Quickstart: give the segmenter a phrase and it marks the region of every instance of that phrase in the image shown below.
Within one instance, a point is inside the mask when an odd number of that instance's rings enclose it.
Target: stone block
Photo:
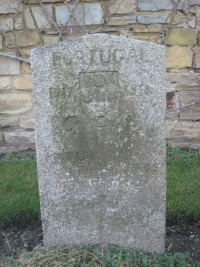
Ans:
[[[200,1],[198,0],[188,0],[187,3],[189,6],[193,6],[198,5],[196,6],[200,5]]]
[[[192,65],[193,53],[191,48],[192,47],[171,46],[173,47],[167,47],[167,68],[179,69],[183,68],[192,67]]]
[[[38,32],[28,31],[24,31],[20,32],[10,33],[7,34],[6,43],[7,47],[11,48],[15,47],[15,41],[17,46],[18,47],[23,47],[32,46],[38,44],[40,41],[39,37],[37,33]]]
[[[167,45],[171,45],[190,46],[195,45],[197,42],[197,37],[198,31],[194,29],[175,28],[174,28],[169,31],[166,42]]]
[[[0,75],[13,75],[20,74],[20,62],[16,60],[6,57],[0,57],[0,67],[1,65],[0,71]],[[6,53],[9,55],[15,55],[14,53],[8,52],[10,53]]]
[[[172,147],[177,147],[191,149],[200,149],[200,123],[198,122],[186,122],[180,121],[182,122],[166,120],[168,121],[164,122],[166,123],[166,130],[167,144]]]
[[[26,112],[32,109],[32,106],[31,97],[30,93],[16,93],[12,92],[14,93],[1,93],[0,96],[0,113],[11,114],[17,114],[21,113]]]
[[[31,133],[30,131],[26,132],[25,131],[23,132],[5,132],[4,136],[5,138],[5,146],[10,147],[14,147],[19,149],[17,150],[27,150],[29,149],[34,150],[35,148],[35,136],[33,130]]]
[[[5,31],[3,32],[12,31],[14,29],[13,24],[13,19],[11,18],[0,18],[0,31]]]
[[[165,48],[152,43],[102,34],[86,35],[80,38],[33,50],[32,58],[34,103],[38,169],[39,177],[44,239],[44,245],[49,246],[69,244],[112,244],[162,253],[165,248],[165,132],[164,126],[165,106]]]
[[[16,18],[13,22],[13,25],[15,26],[13,26],[15,30],[19,30],[23,28],[23,21],[21,17]]]
[[[18,30],[23,28],[23,22],[21,17],[17,18],[14,20],[13,18],[5,17],[6,18],[2,17],[0,19],[0,31],[9,32],[9,31]]]
[[[134,16],[122,16],[124,17],[118,16],[120,17],[110,17],[107,21],[107,25],[113,26],[117,25],[115,26],[120,25],[125,25],[132,24],[136,23],[136,18],[138,17]]]
[[[137,22],[141,24],[163,24],[167,23],[168,17],[168,15],[164,14],[158,14],[160,15],[154,14],[152,15],[139,15],[137,18]]]
[[[31,74],[32,70],[31,72],[31,68],[30,64],[28,64],[24,62],[22,62],[22,69],[21,67],[22,74]]]
[[[27,130],[34,130],[34,118],[32,113],[30,116],[30,113],[27,117],[27,115],[20,118],[20,128]]]
[[[47,29],[52,28],[52,26],[50,22],[44,13],[43,9],[40,7],[32,7],[32,11],[37,22],[38,27],[42,29]],[[26,28],[29,29],[35,29],[35,26],[33,20],[29,11],[29,9],[28,8],[25,12],[25,20]],[[45,8],[47,12],[49,17],[52,17],[52,10],[51,6],[45,6]]]
[[[63,3],[66,1],[64,0],[41,0],[42,3],[54,3],[52,4],[57,3]],[[38,0],[30,0],[30,3],[33,4],[38,4]]]
[[[3,49],[3,38],[0,34],[0,50]]]
[[[70,4],[62,6],[57,6],[56,9],[56,18],[57,24],[61,26],[66,24],[70,26],[79,25],[95,25],[102,24],[104,23],[103,12],[102,8],[100,3],[85,3],[81,4],[75,5]],[[73,16],[72,18],[70,14],[73,12]]]
[[[182,90],[180,91],[187,90],[194,90],[194,87],[199,87],[200,83],[200,77],[199,73],[194,73],[191,72],[187,73],[167,73],[167,77],[166,77],[168,82],[171,87],[173,86],[173,90]]]
[[[7,129],[12,130],[19,126],[19,115],[11,114],[8,115],[2,114],[0,116],[0,129],[5,129],[3,130]]]
[[[10,78],[6,76],[0,76],[0,90],[10,89],[11,87],[11,85]]]
[[[0,146],[3,146],[5,142],[4,139],[4,135],[1,131],[0,134]]]
[[[191,14],[187,15],[184,13],[180,12],[176,12],[176,13],[173,18],[172,24],[175,25],[176,25],[177,28],[187,28],[187,30],[190,23],[191,26],[189,27],[193,28],[194,24],[196,24],[196,20],[195,17],[194,17],[190,15]]]
[[[195,69],[199,69],[200,67],[200,47],[198,46],[193,48],[194,54],[194,61],[193,65]]]
[[[197,104],[190,106],[180,110],[179,113],[179,118],[185,120],[194,120],[192,121],[200,120],[200,103],[197,103]],[[179,95],[180,106],[189,105],[187,104],[196,103],[194,102],[200,99],[200,90],[198,91],[181,91],[179,94]]]
[[[31,90],[32,88],[32,82],[31,75],[23,75],[15,77],[12,80],[13,86],[15,89],[24,90]]]
[[[194,59],[194,67],[195,69],[199,69],[200,67],[200,53],[196,53]]]
[[[180,0],[178,6],[176,6],[175,1],[171,0],[162,0],[164,1],[158,0],[138,0],[138,10],[143,11],[151,11],[168,10],[173,10],[175,8],[179,10],[182,10],[184,6],[184,0]]]
[[[141,34],[136,33],[136,35],[134,32],[132,38],[140,40],[141,40],[157,43],[161,43],[161,41],[160,34],[154,34],[140,33]]]
[[[0,14],[9,14],[16,13],[16,9],[19,13],[19,11],[22,11],[22,5],[20,0],[0,0]]]
[[[48,35],[50,36],[45,36],[44,39],[44,44],[46,45],[53,44],[57,43],[58,39],[58,36],[54,35]]]
[[[163,26],[163,25],[154,24],[150,25],[146,26],[148,25],[135,24],[134,26],[133,24],[132,31],[134,33],[161,33]]]
[[[196,19],[194,15],[189,21],[188,19],[188,26],[189,26],[194,29],[196,26]]]
[[[116,14],[132,14],[136,12],[136,0],[131,0],[133,1],[128,0],[120,1],[122,0],[117,0],[112,2],[111,3],[111,4],[109,8],[109,12],[111,15]]]

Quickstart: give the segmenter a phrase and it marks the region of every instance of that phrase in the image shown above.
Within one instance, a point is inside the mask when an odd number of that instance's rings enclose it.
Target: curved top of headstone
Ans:
[[[165,48],[163,45],[160,45],[155,43],[143,41],[135,39],[131,39],[126,37],[122,37],[106,34],[101,33],[97,33],[95,34],[87,34],[80,37],[75,38],[65,41],[60,42],[55,44],[44,46],[45,47],[34,48],[32,51],[33,54],[39,52],[49,51],[49,53],[51,49],[55,49],[55,48],[59,49],[63,48],[67,45],[73,43],[73,44],[77,42],[78,43],[82,43],[87,42],[88,44],[91,43],[103,44],[107,41],[116,43],[121,44],[129,43],[130,44],[134,44],[138,46],[149,47],[150,47],[163,50],[164,52]]]

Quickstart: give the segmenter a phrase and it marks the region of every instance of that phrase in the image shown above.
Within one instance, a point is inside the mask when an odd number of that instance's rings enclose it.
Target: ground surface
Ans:
[[[23,249],[29,251],[33,250],[34,247],[43,245],[42,238],[42,232],[41,223],[37,222],[31,222],[28,226],[21,228],[15,228],[6,230],[0,232],[0,258],[7,256],[12,256],[16,257],[19,252]],[[167,227],[166,246],[166,251],[181,252],[189,252],[191,257],[199,261],[200,261],[200,222],[187,226],[173,226]]]

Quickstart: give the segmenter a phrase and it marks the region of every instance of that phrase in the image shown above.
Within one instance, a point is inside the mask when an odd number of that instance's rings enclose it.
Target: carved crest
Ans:
[[[89,117],[96,118],[100,118],[105,116],[112,111],[115,107],[117,102],[118,96],[118,72],[90,72],[86,73],[80,73],[80,95],[81,105],[84,111]]]

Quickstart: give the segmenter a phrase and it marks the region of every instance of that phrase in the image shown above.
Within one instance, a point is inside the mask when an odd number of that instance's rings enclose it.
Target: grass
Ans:
[[[39,216],[39,200],[37,180],[36,163],[36,159],[32,156],[28,156],[24,155],[12,156],[8,155],[0,160],[0,228],[5,228],[6,226],[17,225],[21,225],[25,224],[33,218],[37,219]]]
[[[196,221],[200,220],[200,163],[200,151],[183,151],[179,149],[168,149],[167,166],[167,218],[168,224],[187,224]]]
[[[116,247],[111,247],[107,250],[103,252],[97,248],[87,247],[58,247],[56,248],[37,248],[32,252],[24,252],[15,260],[11,257],[6,258],[3,266],[8,267],[23,267],[27,266],[32,267],[60,267],[64,266],[75,267],[159,267],[200,267],[200,262],[193,262],[186,253],[168,253],[160,255],[147,253]],[[8,155],[0,160],[0,227],[5,228],[14,225],[20,225],[25,224],[32,218],[39,219],[39,202],[36,167],[36,161],[34,156],[20,155]],[[199,193],[200,185],[200,152],[196,151],[183,151],[179,149],[169,149],[167,151],[167,219],[169,224],[183,224],[195,221],[200,220],[200,197]]]
[[[67,247],[45,248],[37,248],[31,252],[26,252],[20,256],[17,260],[12,260],[14,259],[8,257],[4,267],[49,267],[108,267],[199,267],[200,263],[192,261],[187,254],[179,253],[174,254],[170,253],[162,254],[162,255],[146,253],[141,251],[136,251],[129,249],[123,249],[119,247],[113,246],[109,248],[103,252],[97,248],[95,249],[91,247]]]
[[[36,160],[34,155],[18,154],[20,155],[5,155],[0,161],[0,227],[3,228],[13,225],[24,224],[32,218],[38,219],[40,213],[36,165]],[[185,224],[200,220],[200,151],[184,151],[180,149],[168,148],[167,153],[167,220],[168,224]]]

